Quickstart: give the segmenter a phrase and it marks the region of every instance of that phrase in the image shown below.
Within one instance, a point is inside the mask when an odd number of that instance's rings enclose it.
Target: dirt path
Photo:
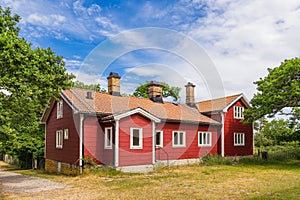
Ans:
[[[8,193],[28,193],[44,191],[48,190],[61,189],[68,187],[62,184],[45,179],[41,178],[22,175],[15,173],[0,170],[0,188],[1,192]]]

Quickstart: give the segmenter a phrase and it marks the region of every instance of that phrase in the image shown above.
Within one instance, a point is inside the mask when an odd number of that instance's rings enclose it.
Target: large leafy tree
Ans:
[[[162,96],[166,98],[167,97],[171,97],[176,101],[180,99],[179,93],[181,89],[178,87],[170,86],[166,83],[164,82],[160,83],[163,85],[162,92]],[[133,96],[137,97],[148,98],[148,84],[151,82],[147,81],[146,83],[139,86],[138,86],[133,94]]]
[[[72,86],[72,80],[74,76],[66,73],[64,66],[64,62],[62,57],[58,56],[49,48],[45,49],[39,48],[34,48],[23,38],[19,37],[19,29],[17,25],[20,19],[19,15],[12,15],[10,9],[0,7],[0,150],[17,156],[21,159],[25,157],[39,157],[43,151],[43,129],[39,124],[39,120],[42,114],[43,110],[47,105],[50,98],[57,98],[61,90]]]
[[[258,93],[254,95],[254,96],[250,102],[252,104],[252,108],[247,110],[245,113],[249,121],[253,121],[265,116],[271,117],[278,113],[282,111],[282,109],[288,107],[292,108],[296,108],[300,106],[300,58],[296,58],[292,59],[283,61],[280,66],[273,69],[268,69],[269,73],[266,77],[255,82],[257,86]]]
[[[100,84],[86,84],[83,82],[77,80],[77,81],[74,82],[74,86],[72,87],[83,89],[87,89],[96,91],[101,92],[106,92],[106,91],[103,87],[102,89]]]

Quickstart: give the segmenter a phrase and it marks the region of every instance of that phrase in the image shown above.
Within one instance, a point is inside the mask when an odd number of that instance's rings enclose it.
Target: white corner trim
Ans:
[[[243,102],[246,106],[246,107],[250,108],[251,106],[249,102],[245,96],[243,95],[245,94],[242,94],[235,99],[222,110],[223,112],[227,112],[230,107],[235,104],[238,100],[242,99],[244,100],[242,100]]]
[[[119,120],[126,117],[130,116],[137,113],[142,115],[148,118],[156,123],[162,122],[161,121],[161,120],[155,116],[148,112],[140,108],[136,108],[134,109],[120,114],[114,115],[114,119],[117,120]]]
[[[82,173],[83,156],[83,140],[84,124],[84,114],[80,114],[80,126],[79,141],[79,161],[80,173]]]
[[[156,153],[155,155],[156,151],[155,153],[156,143],[155,139],[156,137],[156,130],[155,123],[156,122],[152,121],[152,164],[155,164],[156,158]]]
[[[227,114],[222,112],[221,114],[221,118],[222,122],[221,120],[222,125],[221,132],[221,156],[224,157],[225,155],[225,146],[224,148],[225,143],[225,139],[224,136],[225,138],[224,129],[225,128],[224,125],[225,119],[224,121],[225,117],[225,114]]]
[[[119,120],[116,120],[115,123],[115,147],[114,145],[115,149],[115,153],[114,151],[115,156],[114,159],[114,163],[115,167],[118,167],[119,155]]]

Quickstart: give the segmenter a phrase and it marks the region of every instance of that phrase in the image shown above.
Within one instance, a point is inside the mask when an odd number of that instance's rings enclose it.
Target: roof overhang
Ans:
[[[139,114],[147,118],[156,123],[160,123],[161,121],[161,120],[152,114],[148,112],[141,108],[137,108],[121,113],[112,115],[115,120],[119,120],[126,117],[136,114]]]

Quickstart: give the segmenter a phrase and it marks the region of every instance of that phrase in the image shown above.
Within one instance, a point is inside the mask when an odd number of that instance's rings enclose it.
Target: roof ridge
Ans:
[[[235,96],[239,96],[243,94],[244,93],[241,93],[237,94],[226,96],[213,99],[209,99],[197,102],[196,103],[208,102],[209,101],[217,100],[225,98],[227,98]]]

